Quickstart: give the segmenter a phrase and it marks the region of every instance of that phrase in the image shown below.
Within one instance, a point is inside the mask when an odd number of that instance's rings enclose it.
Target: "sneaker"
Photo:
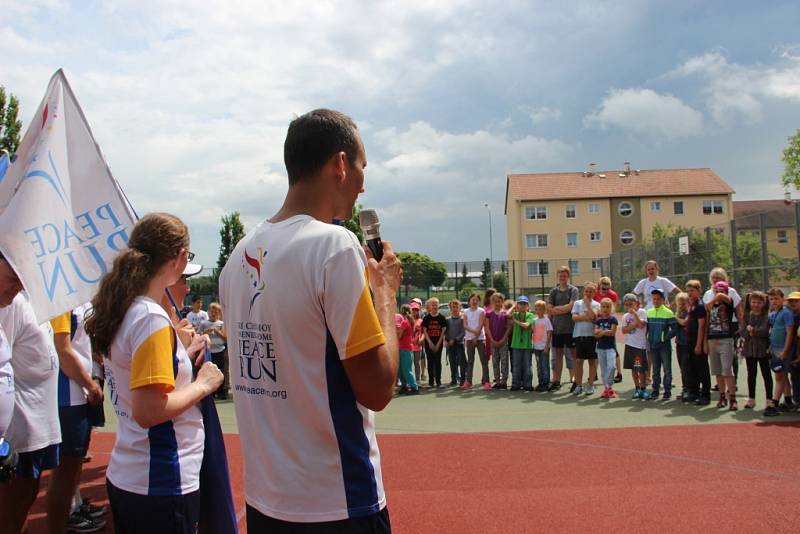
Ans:
[[[486,382],[487,383],[483,383],[482,388],[483,390],[487,390],[492,389],[490,383]]]
[[[735,399],[731,399],[729,406],[729,411],[737,411],[738,409],[738,404],[736,400]]]
[[[641,397],[641,390],[638,388],[636,388],[633,393],[632,398],[632,400],[640,399]]]
[[[595,389],[593,385],[589,385],[584,388],[584,394],[588,396],[593,394],[595,391]]]
[[[609,396],[609,392],[608,388],[604,388],[603,392],[600,394],[600,398],[608,398]]]
[[[493,389],[498,389],[500,388],[500,384],[499,382],[495,382],[491,387]]]
[[[763,413],[764,418],[765,417],[772,417],[780,415],[780,413],[774,406],[770,404],[766,408]]]
[[[795,406],[794,403],[790,402],[785,402],[778,405],[778,410],[782,412],[791,412],[795,410]]]
[[[574,384],[575,387],[571,389],[571,393],[576,396],[580,395],[583,391],[583,389],[580,385]]]
[[[646,397],[644,398],[647,400],[653,400],[658,399],[659,395],[659,391],[654,389],[649,392],[649,393],[645,392]]]
[[[701,396],[700,398],[699,396],[695,402],[696,405],[702,406],[709,405],[710,403],[710,398]]]
[[[722,408],[727,406],[727,400],[725,396],[720,396],[720,398],[717,403],[716,406],[718,408]]]
[[[77,512],[71,514],[68,520],[67,527],[67,532],[86,533],[96,532],[101,530],[106,526],[106,521],[100,518],[95,519],[81,515],[81,514]]]
[[[576,388],[580,387],[577,383],[573,382],[571,382],[570,391],[570,393],[574,393],[576,389]]]
[[[510,391],[519,391],[521,388],[518,386],[514,386],[512,385],[510,389]]]
[[[549,386],[547,390],[547,391],[551,392],[555,392],[561,388],[561,383],[559,382],[552,382]]]
[[[410,392],[409,390],[408,395],[418,395],[419,393],[419,389],[417,388],[413,388],[415,389],[410,389]]]
[[[99,518],[103,516],[107,513],[108,507],[106,506],[96,506],[90,503],[89,499],[83,499],[83,504],[81,504],[77,511],[81,515],[95,519]]]
[[[683,402],[688,403],[696,403],[696,402],[699,397],[690,393],[686,393],[688,394],[684,396],[683,401]]]
[[[750,398],[748,398],[744,406],[747,409],[753,409],[755,406],[755,400]]]
[[[397,395],[402,395],[407,394],[410,390],[410,388],[406,386],[404,386],[397,389],[396,392]]]
[[[449,387],[454,387],[458,386],[458,382],[454,380],[449,383]]]
[[[671,398],[671,393],[666,391],[665,391],[662,397],[662,400],[670,400]]]
[[[614,381],[614,383],[621,383],[623,380],[623,375],[620,373],[619,373],[615,376]]]
[[[525,391],[532,392],[534,391],[534,388],[530,386],[529,387],[525,387],[523,388]]]
[[[616,391],[612,388],[609,390],[608,398],[618,398],[618,395]]]

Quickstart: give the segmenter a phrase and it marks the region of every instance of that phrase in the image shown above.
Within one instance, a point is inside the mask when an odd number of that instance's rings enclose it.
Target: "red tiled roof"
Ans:
[[[628,176],[620,177],[621,170],[605,171],[598,171],[591,176],[584,176],[582,172],[519,174],[507,175],[507,199],[522,200],[557,200],[561,199],[672,196],[720,194],[731,194],[735,192],[725,181],[709,168],[696,168],[694,169],[668,169],[640,170],[638,174],[632,171]]]
[[[734,201],[733,206],[734,218],[747,216],[752,214],[776,210],[783,210],[788,214],[793,212],[794,208],[791,204],[787,204],[784,200],[761,200],[739,201]]]
[[[781,228],[794,226],[795,222],[795,208],[793,204],[788,204],[782,200],[756,200],[752,201],[733,201],[733,207],[734,219],[736,220],[738,229],[749,229],[760,228],[760,219],[759,214],[764,214],[764,223],[767,228]]]

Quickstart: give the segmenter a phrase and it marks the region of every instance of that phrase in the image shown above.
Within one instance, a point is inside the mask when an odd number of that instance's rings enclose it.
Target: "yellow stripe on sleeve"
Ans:
[[[386,340],[377,317],[372,301],[367,282],[367,274],[365,270],[365,284],[354,311],[346,346],[346,354],[344,359],[351,358],[377,346],[385,344]]]
[[[175,384],[173,370],[173,338],[170,326],[166,326],[150,335],[147,339],[136,348],[131,364],[130,388],[134,389],[149,385],[159,384],[167,386],[167,391],[173,390]]]
[[[64,334],[62,333],[71,334],[71,312],[65,312],[65,313],[54,318],[50,322],[54,332],[54,334]]]

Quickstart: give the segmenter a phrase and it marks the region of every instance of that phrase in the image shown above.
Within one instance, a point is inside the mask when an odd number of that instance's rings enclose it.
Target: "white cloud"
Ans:
[[[561,118],[561,109],[544,106],[542,107],[528,108],[527,112],[534,124],[538,124],[549,121],[555,121]]]
[[[715,121],[722,125],[729,125],[737,119],[741,119],[750,124],[760,122],[763,117],[763,100],[768,99],[787,99],[800,101],[800,66],[791,51],[795,48],[787,47],[780,56],[790,61],[781,66],[747,65],[729,62],[723,50],[716,50],[692,57],[666,76],[674,78],[687,77],[699,77],[705,84],[702,90],[706,97],[706,103]]]
[[[610,126],[617,127],[631,132],[648,136],[670,138],[683,138],[700,134],[703,129],[703,115],[676,97],[668,94],[660,94],[650,89],[632,88],[628,89],[611,89],[596,110],[584,118],[585,127],[605,129]]]

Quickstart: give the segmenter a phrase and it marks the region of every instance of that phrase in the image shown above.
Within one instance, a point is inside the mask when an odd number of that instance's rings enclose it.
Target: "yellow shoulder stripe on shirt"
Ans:
[[[170,326],[166,326],[150,335],[147,339],[136,348],[131,364],[130,387],[132,389],[149,385],[159,384],[167,386],[167,391],[171,391],[175,384],[173,370],[173,334]]]
[[[71,312],[65,312],[65,313],[53,318],[50,322],[54,332],[54,334],[64,334],[62,333],[71,334]]]
[[[372,301],[367,282],[367,273],[365,269],[364,278],[365,282],[364,287],[355,308],[347,341],[345,359],[358,355],[377,346],[384,344],[386,340],[377,317]]]

